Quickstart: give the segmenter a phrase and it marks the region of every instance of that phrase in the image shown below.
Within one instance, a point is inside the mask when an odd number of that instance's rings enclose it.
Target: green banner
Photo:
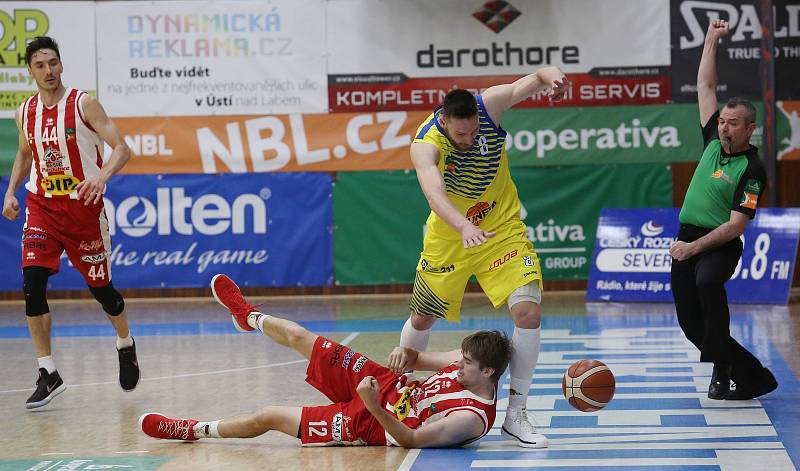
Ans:
[[[604,207],[669,207],[672,199],[672,175],[669,166],[661,164],[637,165],[577,166],[538,168],[516,168],[512,173],[519,191],[528,238],[532,240],[540,258],[546,280],[587,279],[599,212]],[[334,262],[336,285],[358,285],[412,283],[415,269],[422,246],[423,231],[429,209],[413,171],[339,173],[334,189]]]
[[[10,174],[18,147],[18,130],[14,119],[0,119],[0,175],[4,176]]]
[[[702,150],[698,108],[696,104],[672,104],[666,105],[565,108],[529,109],[513,109],[503,114],[502,126],[509,134],[508,154],[512,166],[674,162],[699,160]],[[759,126],[754,134],[753,145],[759,145],[762,132],[763,105],[756,103]],[[783,116],[778,116],[778,121],[787,119]]]

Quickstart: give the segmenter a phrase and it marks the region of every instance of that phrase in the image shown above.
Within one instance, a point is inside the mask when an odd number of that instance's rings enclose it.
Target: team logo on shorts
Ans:
[[[103,247],[103,239],[97,239],[89,242],[84,241],[80,241],[79,250],[86,252],[93,252],[99,250]]]
[[[436,267],[430,264],[427,260],[423,258],[420,263],[422,270],[432,273],[447,273],[451,272],[455,270],[454,264],[450,264],[449,266],[440,267]]]
[[[359,373],[368,359],[367,357],[363,356],[361,356],[354,364],[352,369],[354,373]]]
[[[522,258],[525,266],[533,266],[533,262],[532,257],[528,256],[523,256]]]
[[[93,264],[98,264],[103,262],[106,258],[106,253],[104,252],[94,254],[81,256],[81,260],[88,263]]]
[[[26,257],[27,260],[34,260],[36,257],[35,253],[33,252],[27,252]]]

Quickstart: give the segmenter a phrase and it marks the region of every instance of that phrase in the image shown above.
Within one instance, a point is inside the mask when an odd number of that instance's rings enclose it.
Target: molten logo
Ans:
[[[653,220],[650,220],[641,226],[641,232],[644,236],[649,237],[654,237],[660,235],[664,231],[664,227]]]
[[[474,12],[472,16],[496,33],[499,33],[518,17],[521,15],[521,12],[507,2],[501,0],[499,1],[488,1],[478,10]]]

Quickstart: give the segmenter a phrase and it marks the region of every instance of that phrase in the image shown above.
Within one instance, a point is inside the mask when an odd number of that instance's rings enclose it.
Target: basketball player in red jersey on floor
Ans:
[[[119,383],[124,391],[136,388],[140,375],[134,341],[130,334],[124,300],[112,284],[109,256],[111,252],[110,237],[103,202],[103,195],[107,181],[127,163],[131,154],[118,130],[95,98],[80,90],[65,87],[61,80],[63,67],[57,42],[50,37],[37,37],[26,48],[27,69],[37,84],[38,93],[26,99],[15,113],[19,134],[18,149],[3,202],[3,216],[12,221],[19,216],[20,208],[15,193],[28,173],[25,221],[22,238],[23,291],[25,296],[27,322],[38,360],[39,373],[36,390],[26,402],[26,408],[31,409],[47,405],[52,398],[65,390],[65,385],[57,370],[51,351],[50,335],[51,317],[46,295],[48,278],[59,271],[61,254],[65,251],[71,262],[84,278],[91,292],[107,314],[117,334],[116,346],[120,368]],[[104,140],[114,150],[105,165],[102,157]]]

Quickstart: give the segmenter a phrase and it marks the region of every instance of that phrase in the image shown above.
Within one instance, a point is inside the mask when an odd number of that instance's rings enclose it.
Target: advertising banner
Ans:
[[[407,169],[412,167],[408,149],[416,129],[430,113],[424,112],[387,112],[378,113],[257,116],[156,118],[119,118],[114,120],[135,155],[123,171],[127,173],[223,173],[369,170],[374,169]]]
[[[115,285],[122,288],[152,288],[205,287],[215,273],[225,272],[242,286],[319,286],[332,284],[331,193],[331,177],[323,173],[293,173],[252,176],[236,175],[153,175],[112,177],[104,200],[112,241],[112,272]],[[0,222],[0,256],[7,264],[7,275],[0,282],[0,290],[19,290],[21,285],[20,243],[24,214],[23,206],[20,219],[12,223],[3,218]],[[49,287],[53,289],[83,289],[85,281],[62,256],[61,271],[50,279]],[[24,207],[25,190],[20,190],[16,196]],[[4,177],[1,185],[7,186],[8,179]]]
[[[49,36],[55,39],[59,46],[59,51],[64,68],[62,80],[66,86],[78,88],[94,94],[96,89],[96,68],[94,20],[95,2],[83,1],[27,2],[0,2],[0,27],[2,34],[0,41],[0,118],[13,118],[16,108],[20,106],[23,100],[37,91],[36,83],[28,72],[25,57],[26,46],[35,36]]]
[[[327,111],[325,43],[325,9],[323,0],[276,0],[271,2],[233,1],[102,2],[97,4],[97,36],[103,39],[98,41],[99,94],[109,114],[115,116],[178,116],[233,115],[269,113],[319,113]]]
[[[677,238],[679,208],[645,209],[619,209],[605,208],[601,214],[596,235],[595,247],[587,291],[587,301],[614,301],[673,302],[670,279],[672,259],[668,250]],[[757,211],[756,218],[749,223],[743,236],[744,244],[743,254],[730,281],[726,285],[729,301],[733,303],[774,304],[787,304],[800,233],[800,208],[762,208]]]
[[[454,88],[468,89],[474,93],[480,93],[491,86],[510,83],[521,77],[514,75],[492,76],[411,78],[401,74],[329,75],[329,104],[332,112],[352,112],[380,110],[432,110],[443,102],[444,96]],[[665,104],[669,102],[671,90],[670,77],[660,67],[623,69],[594,69],[589,73],[572,73],[567,76],[572,84],[565,98],[558,102],[550,102],[545,93],[533,95],[514,107],[518,108],[580,106]]]
[[[777,145],[777,158],[780,160],[796,160],[800,159],[800,101],[779,101],[776,103]]]
[[[762,97],[759,69],[762,27],[759,15],[759,2],[754,0],[719,1],[670,0],[671,35],[672,97],[677,102],[696,102],[697,73],[709,21],[719,18],[730,22],[731,33],[721,40],[717,56],[717,65],[719,81],[717,89],[718,99],[723,100],[736,96],[759,101]],[[797,72],[800,68],[800,6],[794,0],[773,0],[775,97],[779,100],[800,100],[800,82],[797,78]]]
[[[523,207],[522,218],[527,227],[527,234],[539,255],[545,280],[587,279],[597,219],[602,207],[627,206],[651,207],[672,205],[671,172],[666,165],[609,165],[514,169],[512,173]],[[334,216],[335,274],[337,285],[401,283],[412,283],[422,243],[426,220],[430,210],[420,189],[414,172],[362,172],[340,173],[334,186]]]

